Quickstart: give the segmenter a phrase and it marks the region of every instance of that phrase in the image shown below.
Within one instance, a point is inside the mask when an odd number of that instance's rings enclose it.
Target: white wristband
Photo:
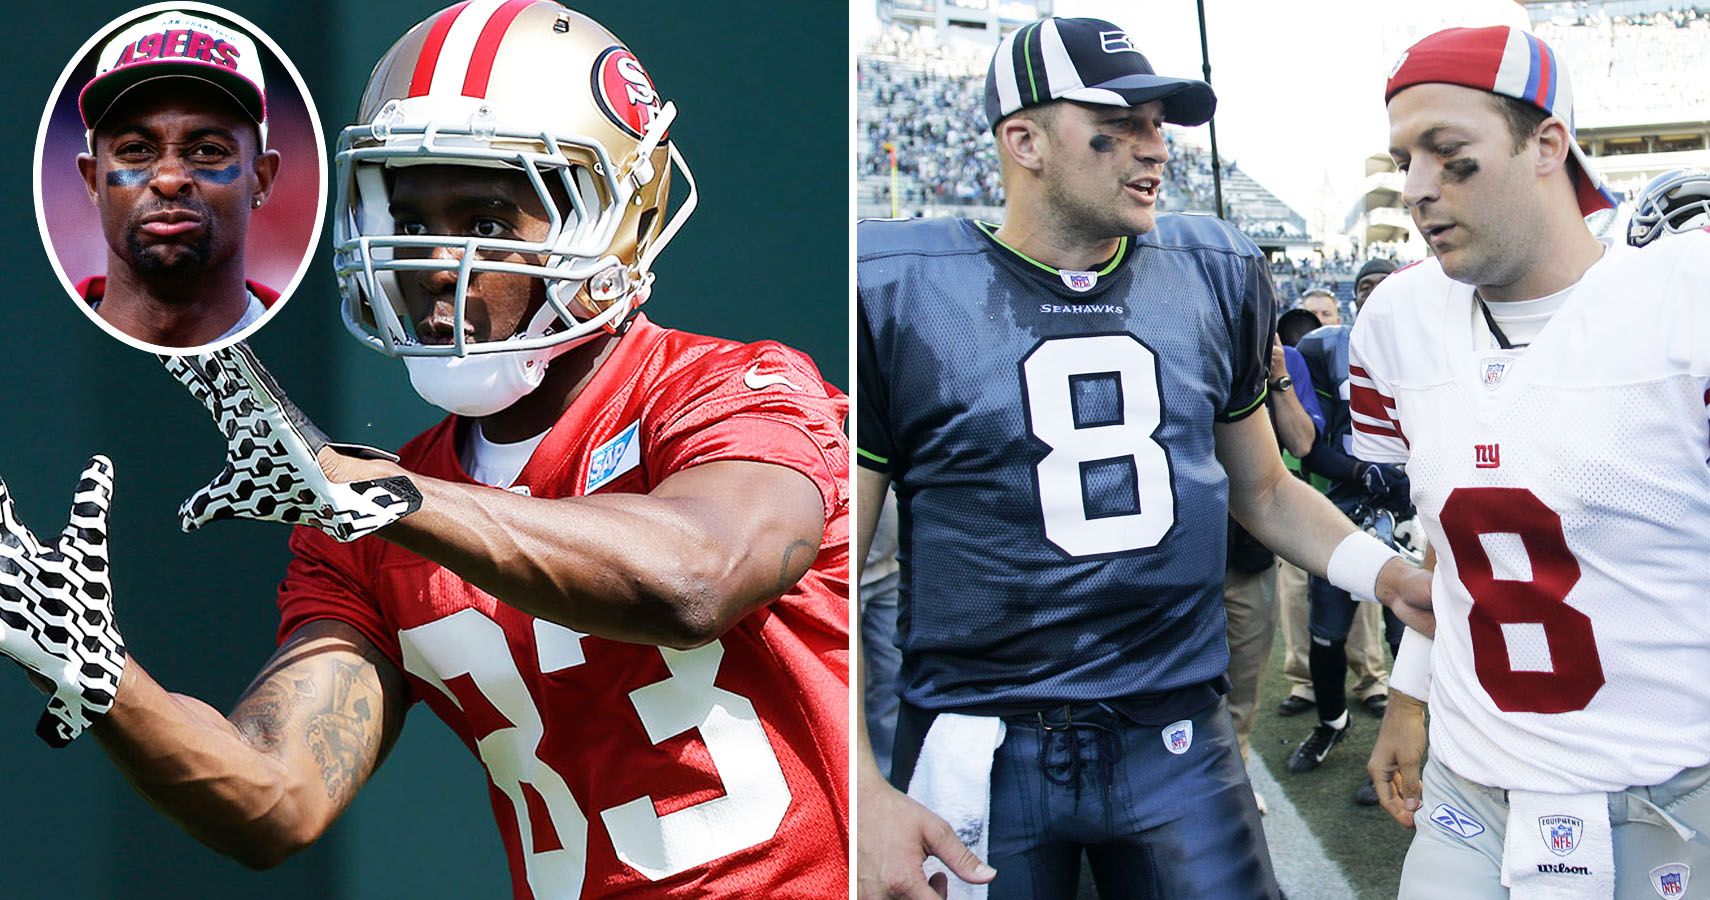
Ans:
[[[1405,631],[1398,650],[1389,680],[1389,689],[1401,692],[1422,702],[1427,702],[1431,679],[1430,660],[1433,640],[1410,628]]]
[[[1337,545],[1327,564],[1326,580],[1361,601],[1375,601],[1378,576],[1382,568],[1392,559],[1400,558],[1395,552],[1381,541],[1362,531],[1351,532]]]

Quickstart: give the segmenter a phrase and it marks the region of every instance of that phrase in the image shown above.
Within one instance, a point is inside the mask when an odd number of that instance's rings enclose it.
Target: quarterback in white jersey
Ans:
[[[1409,633],[1396,663],[1389,708],[1370,766],[1380,799],[1395,817],[1419,827],[1403,870],[1400,896],[1405,900],[1684,897],[1694,866],[1709,879],[1710,783],[1710,527],[1710,233],[1680,233],[1638,249],[1594,237],[1583,218],[1614,203],[1575,140],[1567,73],[1546,44],[1521,30],[1499,27],[1442,31],[1414,44],[1392,70],[1386,88],[1392,157],[1405,176],[1403,199],[1434,257],[1387,278],[1363,309],[1350,340],[1350,397],[1356,458],[1407,465],[1415,504],[1438,559],[1432,593],[1438,628],[1434,644]],[[1428,699],[1430,755],[1420,779]]]
[[[1667,238],[1639,251],[1617,244],[1562,294],[1525,302],[1558,307],[1527,348],[1500,348],[1469,286],[1450,280],[1435,259],[1407,268],[1387,279],[1363,310],[1352,337],[1351,387],[1356,458],[1408,465],[1413,498],[1439,560],[1433,595],[1438,627],[1431,658],[1431,752],[1454,772],[1480,784],[1543,792],[1610,791],[1657,783],[1710,760],[1710,680],[1687,673],[1710,673],[1710,422],[1710,232]]]

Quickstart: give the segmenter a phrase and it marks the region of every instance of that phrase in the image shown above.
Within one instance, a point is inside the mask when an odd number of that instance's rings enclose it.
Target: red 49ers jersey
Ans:
[[[537,448],[512,489],[542,498],[648,492],[672,473],[713,460],[750,460],[787,466],[811,478],[821,491],[827,518],[820,555],[800,583],[707,646],[687,651],[601,639],[529,616],[495,600],[443,567],[371,536],[343,546],[312,529],[298,529],[291,540],[295,556],[280,591],[281,639],[308,621],[330,617],[357,627],[406,674],[412,701],[425,701],[484,762],[518,898],[824,898],[847,892],[848,555],[846,397],[824,383],[809,358],[774,342],[745,345],[658,328],[640,317],[575,402]],[[457,418],[452,416],[403,449],[402,464],[426,476],[468,483],[456,451]]]
[[[1467,779],[1497,787],[1556,793],[1606,791],[1659,783],[1710,758],[1710,514],[1710,233],[1667,237],[1640,251],[1617,245],[1586,273],[1527,349],[1503,350],[1494,341],[1468,286],[1451,281],[1434,259],[1403,270],[1386,280],[1363,310],[1352,334],[1350,379],[1356,458],[1407,463],[1415,502],[1439,560],[1433,587],[1437,630],[1431,658],[1431,746],[1433,755]]]

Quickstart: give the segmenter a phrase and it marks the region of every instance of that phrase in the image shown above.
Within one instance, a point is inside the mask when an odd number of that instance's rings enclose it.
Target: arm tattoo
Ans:
[[[817,554],[819,548],[816,543],[803,539],[795,539],[784,550],[781,561],[775,589],[778,594],[782,594],[795,585],[797,579],[791,578],[790,574],[794,567],[792,563],[797,553],[804,550],[810,554],[810,559]]]
[[[335,799],[354,790],[366,757],[373,730],[379,724],[375,706],[378,699],[379,683],[371,676],[366,679],[362,668],[335,661],[332,698],[309,717],[304,737],[320,767],[328,796]]]
[[[231,718],[233,723],[252,745],[263,752],[276,753],[283,741],[292,712],[300,700],[313,694],[313,684],[305,679],[271,679],[268,673],[264,673],[240,701]]]
[[[358,786],[365,767],[372,764],[382,737],[382,684],[372,667],[334,659],[319,679],[301,674],[285,674],[276,669],[264,673],[239,703],[230,720],[253,746],[263,752],[277,755],[290,736],[292,723],[302,721],[302,740],[319,767],[328,798],[348,797]]]

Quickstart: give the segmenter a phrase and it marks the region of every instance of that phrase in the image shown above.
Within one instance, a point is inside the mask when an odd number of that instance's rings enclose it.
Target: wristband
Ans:
[[[1393,691],[1398,691],[1422,702],[1427,702],[1431,679],[1430,660],[1433,640],[1410,628],[1404,632],[1390,675],[1389,688]]]
[[[1376,538],[1362,531],[1353,531],[1335,547],[1326,567],[1326,580],[1336,587],[1347,592],[1359,601],[1376,602],[1376,585],[1379,573],[1390,560],[1400,558],[1392,549]]]

